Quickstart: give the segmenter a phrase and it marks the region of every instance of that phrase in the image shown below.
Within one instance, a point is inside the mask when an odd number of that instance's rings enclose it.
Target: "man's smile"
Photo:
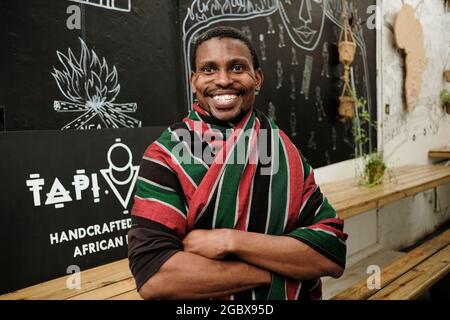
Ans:
[[[228,102],[237,98],[237,95],[233,94],[224,94],[222,95],[214,95],[213,98],[214,99],[219,102]]]
[[[209,104],[216,110],[220,112],[220,111],[224,112],[229,111],[235,108],[239,103],[241,97],[245,90],[241,88],[234,88],[224,89],[220,88],[220,89],[207,90],[209,91],[204,93],[210,100]]]
[[[229,109],[233,107],[237,101],[237,100],[240,95],[235,93],[232,94],[230,93],[226,94],[215,94],[211,96],[214,101],[214,106],[218,109],[220,110]]]

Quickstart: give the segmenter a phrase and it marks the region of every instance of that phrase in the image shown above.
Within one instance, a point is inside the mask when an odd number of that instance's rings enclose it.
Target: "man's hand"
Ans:
[[[229,237],[230,229],[221,229],[205,230],[197,229],[192,231],[187,234],[183,241],[184,251],[202,256],[211,259],[219,260],[224,258],[225,256],[229,254],[230,244]]]

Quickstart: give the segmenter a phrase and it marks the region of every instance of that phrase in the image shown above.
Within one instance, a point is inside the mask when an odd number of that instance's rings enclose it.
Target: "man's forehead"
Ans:
[[[209,60],[217,58],[225,58],[229,59],[232,55],[232,59],[245,59],[250,62],[252,59],[250,50],[245,43],[238,39],[222,37],[222,38],[215,37],[207,40],[199,45],[196,55],[198,60]]]

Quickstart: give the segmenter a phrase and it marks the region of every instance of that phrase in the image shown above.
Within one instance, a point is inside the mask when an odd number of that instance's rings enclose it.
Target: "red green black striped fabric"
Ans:
[[[150,145],[145,152],[141,164],[132,214],[161,224],[175,231],[181,239],[192,229],[228,228],[274,235],[286,235],[301,241],[342,266],[345,266],[346,247],[345,242],[347,236],[343,231],[343,222],[316,185],[312,168],[290,140],[272,121],[256,109],[249,111],[237,125],[223,123],[213,118],[198,105],[194,105],[194,110],[181,122],[171,126],[163,132],[159,139]],[[273,274],[272,285],[237,294],[227,298],[236,299],[321,299],[321,279],[298,281]]]

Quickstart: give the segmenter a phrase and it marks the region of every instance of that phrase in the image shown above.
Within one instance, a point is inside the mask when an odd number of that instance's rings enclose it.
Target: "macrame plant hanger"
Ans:
[[[355,103],[356,101],[350,85],[350,67],[354,60],[356,49],[356,45],[349,21],[349,18],[347,10],[347,0],[342,0],[342,6],[343,10],[341,16],[341,20],[342,26],[340,34],[338,49],[340,62],[344,65],[344,73],[341,78],[344,82],[342,92],[339,98],[339,115],[340,121],[344,122],[348,119],[352,118],[354,113]]]

